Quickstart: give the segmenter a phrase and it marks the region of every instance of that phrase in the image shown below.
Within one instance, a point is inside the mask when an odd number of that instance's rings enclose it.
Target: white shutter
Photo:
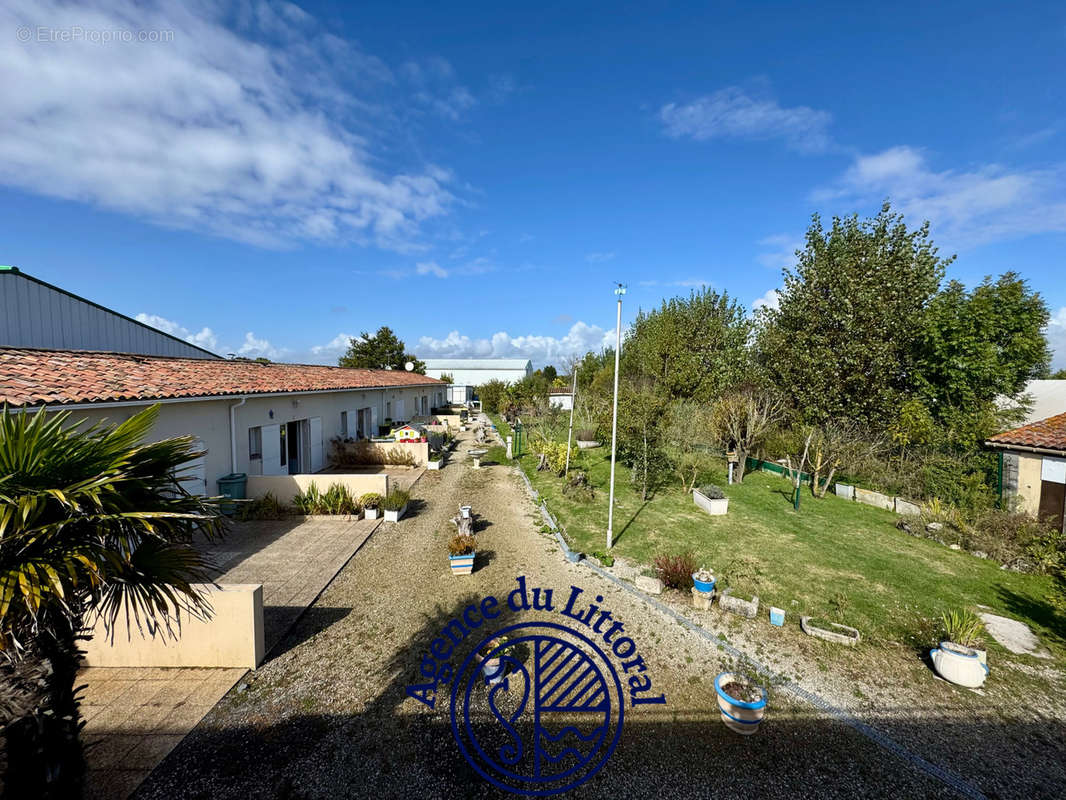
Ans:
[[[1055,458],[1051,457],[1045,457],[1042,459],[1041,472],[1041,480],[1061,484],[1066,483],[1066,459]]]
[[[379,435],[378,426],[378,410],[376,406],[372,406],[370,410],[370,430],[367,434],[368,437],[375,437]]]
[[[324,453],[322,423],[322,417],[312,417],[309,421],[310,455],[310,472],[314,473],[324,469]]]
[[[404,410],[404,399],[401,395],[395,402],[395,410],[393,418],[394,421],[405,421]]]
[[[280,438],[280,424],[262,426],[262,475],[281,475],[287,473],[281,465]]]

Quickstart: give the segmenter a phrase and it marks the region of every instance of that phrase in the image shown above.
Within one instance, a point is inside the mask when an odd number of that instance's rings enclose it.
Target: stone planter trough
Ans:
[[[707,513],[711,515],[723,515],[727,514],[728,508],[728,498],[718,499],[712,499],[705,496],[697,489],[693,489],[693,497],[695,504]]]

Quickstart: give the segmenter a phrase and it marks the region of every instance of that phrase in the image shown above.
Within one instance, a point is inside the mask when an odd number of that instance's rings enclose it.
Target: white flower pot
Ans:
[[[441,468],[443,462],[440,459],[435,461],[431,460],[427,462],[426,467],[428,470],[435,471],[439,471]]]
[[[378,518],[379,514],[379,509],[375,508],[364,508],[364,518],[368,520],[374,520]]]
[[[403,507],[397,510],[390,510],[386,509],[384,512],[384,521],[397,522],[405,515],[407,508],[406,503]]]
[[[707,497],[696,489],[693,489],[693,496],[695,504],[707,513],[711,515],[723,515],[727,514],[728,508],[728,498],[718,499],[712,499]]]
[[[576,440],[579,449],[589,449],[599,447],[601,446],[601,442],[590,440]]]
[[[940,647],[932,649],[930,656],[937,673],[947,681],[968,688],[979,688],[984,682],[989,672],[987,665],[983,663],[980,654],[977,650],[951,642],[945,641],[940,643]]]

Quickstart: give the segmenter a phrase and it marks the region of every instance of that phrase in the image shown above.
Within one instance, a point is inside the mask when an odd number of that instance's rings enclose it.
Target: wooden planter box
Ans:
[[[728,506],[728,498],[718,499],[711,499],[704,495],[697,489],[693,489],[693,497],[695,504],[707,513],[711,515],[723,515],[727,514]]]
[[[385,521],[398,522],[406,513],[408,506],[406,503],[403,507],[397,510],[390,510],[386,509],[384,512],[384,517]]]
[[[472,574],[476,553],[472,553],[467,555],[453,556],[449,556],[450,563],[452,574],[457,575],[465,575]]]

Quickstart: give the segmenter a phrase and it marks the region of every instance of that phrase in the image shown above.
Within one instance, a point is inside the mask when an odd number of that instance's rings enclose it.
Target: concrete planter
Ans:
[[[759,596],[754,596],[749,602],[740,598],[732,596],[732,588],[727,588],[721,593],[719,601],[719,606],[724,610],[742,616],[753,619],[756,617],[759,605]]]
[[[982,663],[980,651],[951,642],[945,641],[940,643],[940,647],[931,650],[930,657],[937,673],[947,681],[968,688],[978,688],[982,686],[989,672],[987,664]]]
[[[754,702],[747,702],[731,696],[722,688],[733,682],[747,682],[732,673],[725,672],[718,675],[715,679],[714,685],[722,720],[729,729],[741,735],[750,735],[756,732],[764,716],[767,700],[767,693],[764,687],[758,687],[762,698]]]
[[[443,460],[431,460],[426,463],[426,468],[431,471],[438,471],[442,468]]]
[[[394,522],[398,522],[406,513],[408,506],[406,503],[403,507],[397,510],[390,510],[386,509],[384,512],[384,517],[385,521]]]
[[[848,646],[855,646],[861,639],[861,635],[858,630],[849,626],[837,623],[828,623],[833,630],[818,627],[812,624],[810,617],[802,616],[800,622],[803,632],[813,637]]]
[[[378,508],[364,508],[364,518],[368,520],[374,520],[379,517],[380,511]]]
[[[698,610],[709,610],[713,604],[714,592],[702,592],[694,587],[691,591],[694,607]]]
[[[597,441],[583,440],[576,440],[578,445],[579,449],[589,449],[599,447],[601,446],[601,443]]]
[[[451,571],[453,575],[467,575],[472,574],[476,552],[470,554],[455,556],[449,556]]]
[[[846,499],[851,500],[855,499],[855,486],[840,483],[836,483],[834,487],[835,494]]]
[[[728,508],[728,498],[718,499],[712,499],[705,496],[697,489],[693,489],[693,497],[695,504],[707,513],[711,515],[723,515],[727,514]]]
[[[894,498],[875,491],[855,488],[855,500],[864,504],[870,505],[890,511],[894,511]]]

